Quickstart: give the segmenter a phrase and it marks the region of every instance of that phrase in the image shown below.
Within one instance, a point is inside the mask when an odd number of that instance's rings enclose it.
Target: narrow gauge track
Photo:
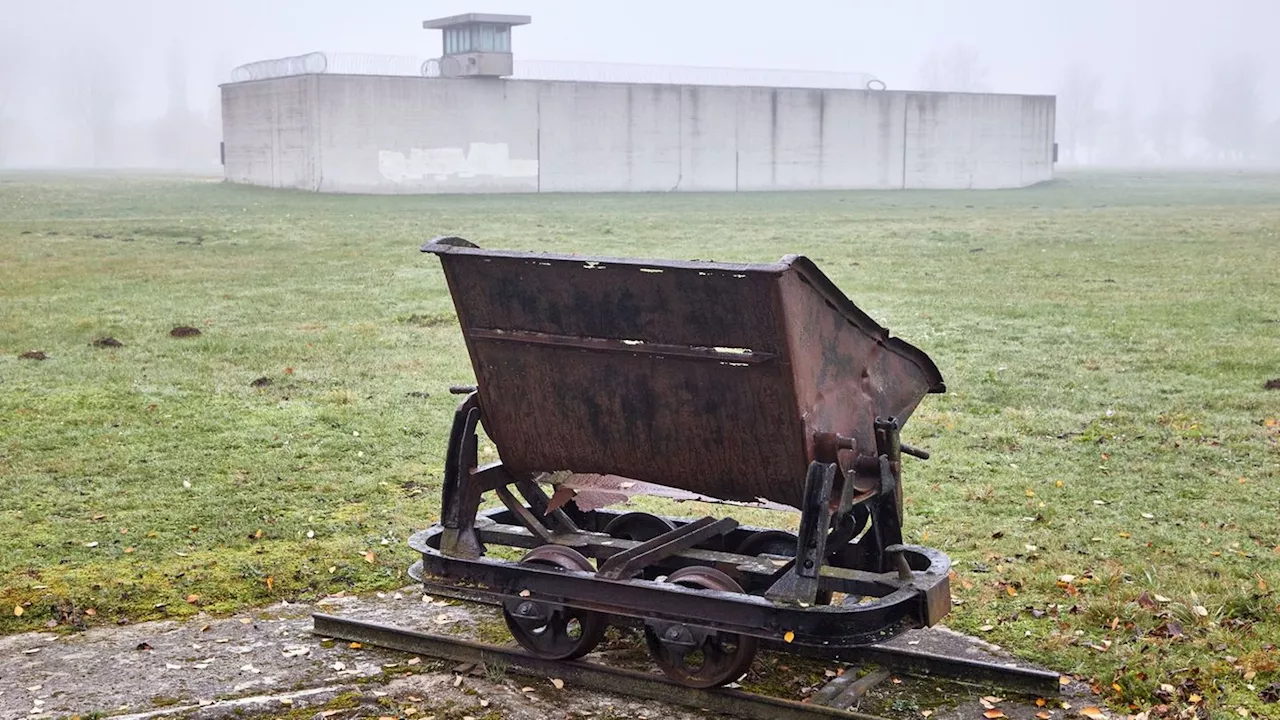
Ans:
[[[489,645],[459,638],[418,632],[408,629],[325,614],[313,614],[313,634],[462,663],[498,664],[514,672],[546,677],[557,677],[583,688],[685,706],[694,709],[759,720],[810,720],[814,718],[843,718],[847,720],[885,720],[884,718],[847,709],[878,683],[888,679],[889,671],[882,669],[858,677],[852,672],[837,677],[804,702],[726,688],[697,689],[676,683],[663,676],[586,661],[560,661],[538,658],[518,648]],[[1055,673],[918,653],[880,650],[873,652],[863,659],[882,663],[907,675],[938,676],[1025,691],[1056,689],[1058,677]]]
[[[849,663],[874,663],[890,667],[903,674],[922,677],[939,677],[958,682],[989,686],[1048,697],[1060,692],[1059,673],[1013,664],[983,661],[975,658],[935,654],[895,644],[871,644],[858,647],[808,651],[768,641],[761,641],[761,648],[788,654]],[[424,574],[420,563],[414,563],[408,573],[429,595],[501,607],[503,603],[503,595],[475,586],[468,586],[436,581]],[[641,623],[619,616],[610,618],[611,624],[642,627]]]

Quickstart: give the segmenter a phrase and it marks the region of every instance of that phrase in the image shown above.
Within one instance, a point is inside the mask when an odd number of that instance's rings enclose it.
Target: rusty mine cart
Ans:
[[[514,640],[535,656],[561,661],[582,657],[598,644],[610,624],[641,626],[652,658],[672,681],[701,689],[741,678],[761,644],[792,653],[851,660],[861,647],[940,620],[950,610],[949,559],[938,550],[903,543],[902,455],[929,456],[901,441],[902,426],[925,395],[946,390],[937,367],[924,352],[894,337],[859,309],[808,258],[792,255],[772,264],[655,261],[484,250],[458,237],[441,237],[422,247],[441,261],[476,378],[456,410],[447,451],[440,522],[409,540],[423,558],[410,569],[413,578],[430,588],[466,588],[467,596],[499,604]],[[743,526],[731,517],[678,518],[604,508],[637,493],[750,504],[768,501],[800,512],[798,532]],[[502,460],[479,466],[477,429],[482,426]],[[519,562],[486,556],[487,545],[528,549]],[[501,504],[480,513],[484,494],[493,492]]]

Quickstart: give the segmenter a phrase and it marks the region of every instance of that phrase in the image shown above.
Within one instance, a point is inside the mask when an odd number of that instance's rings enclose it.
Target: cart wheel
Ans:
[[[698,688],[707,688],[721,685],[741,677],[749,668],[756,652],[758,641],[753,637],[673,623],[648,621],[645,628],[646,643],[653,658],[665,675],[682,685]],[[672,573],[666,580],[692,588],[742,593],[742,588],[732,579],[720,571],[704,566],[690,566]]]
[[[788,557],[796,557],[798,540],[796,535],[785,531],[777,530],[763,530],[752,534],[743,540],[734,552],[738,554],[753,556],[761,554],[767,554]]]
[[[532,654],[545,659],[568,660],[579,658],[590,652],[602,639],[608,626],[607,616],[600,613],[567,606],[524,599],[514,599],[504,603],[503,616],[507,626],[518,643]],[[595,572],[590,562],[578,552],[565,546],[543,545],[526,554],[520,563],[552,566],[565,570]]]
[[[664,533],[674,530],[675,526],[670,521],[658,516],[641,512],[630,512],[615,517],[606,524],[603,531],[611,537],[641,542],[650,540]]]
[[[642,542],[650,540],[675,529],[674,523],[658,516],[641,512],[629,512],[615,517],[607,523],[603,530],[610,537]],[[649,566],[642,571],[640,576],[648,580],[653,580],[666,572],[659,566]]]

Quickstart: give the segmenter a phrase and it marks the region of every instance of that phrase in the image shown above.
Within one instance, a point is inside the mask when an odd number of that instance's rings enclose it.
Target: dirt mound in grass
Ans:
[[[93,346],[99,348],[114,348],[123,347],[123,343],[113,337],[108,336],[101,338],[95,339],[92,343]]]
[[[1269,380],[1264,383],[1264,389],[1271,390],[1280,390],[1280,378],[1274,378]]]
[[[201,335],[201,331],[196,328],[188,326],[176,326],[170,332],[171,337],[180,338],[192,337]]]
[[[18,356],[20,359],[24,359],[42,361],[49,357],[42,351],[29,351],[23,353]]]
[[[272,384],[273,381],[269,378],[264,376],[256,379],[251,382],[250,386],[254,388],[259,388],[266,387]]]

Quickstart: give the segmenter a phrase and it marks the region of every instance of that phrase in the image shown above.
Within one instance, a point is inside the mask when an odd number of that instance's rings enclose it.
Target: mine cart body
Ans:
[[[663,669],[687,684],[725,682],[754,652],[754,637],[810,649],[855,647],[913,625],[932,624],[948,612],[947,558],[937,551],[902,544],[902,454],[929,456],[901,442],[901,427],[927,394],[945,391],[941,375],[927,354],[891,335],[849,300],[810,260],[793,254],[773,264],[660,261],[484,250],[461,238],[444,237],[422,247],[441,261],[477,382],[458,408],[447,454],[440,523],[410,540],[424,557],[412,572],[426,583],[459,582],[503,605],[509,626],[525,648],[548,657],[571,657],[593,644],[592,638],[561,636],[556,644],[525,631],[550,617],[594,628],[627,618],[644,623],[651,648]],[[731,518],[691,520],[606,511],[543,493],[542,483],[581,489],[583,477],[617,488],[664,487],[725,501],[771,501],[800,510],[799,531],[741,527]],[[691,645],[724,635],[743,640],[737,653],[709,671],[679,666]],[[520,564],[486,558],[485,545],[496,543],[533,549]],[[482,425],[501,461],[479,466],[476,433]],[[493,491],[506,507],[478,515],[480,495]]]
[[[607,474],[679,488],[725,500],[767,500],[799,507],[808,466],[823,453],[818,439],[825,433],[851,438],[861,447],[874,447],[874,419],[895,417],[902,425],[926,393],[943,391],[942,376],[926,354],[889,334],[845,297],[806,257],[790,256],[775,264],[684,263],[504,252],[444,245],[439,252],[476,376],[484,425],[507,468],[514,472],[556,471]]]

